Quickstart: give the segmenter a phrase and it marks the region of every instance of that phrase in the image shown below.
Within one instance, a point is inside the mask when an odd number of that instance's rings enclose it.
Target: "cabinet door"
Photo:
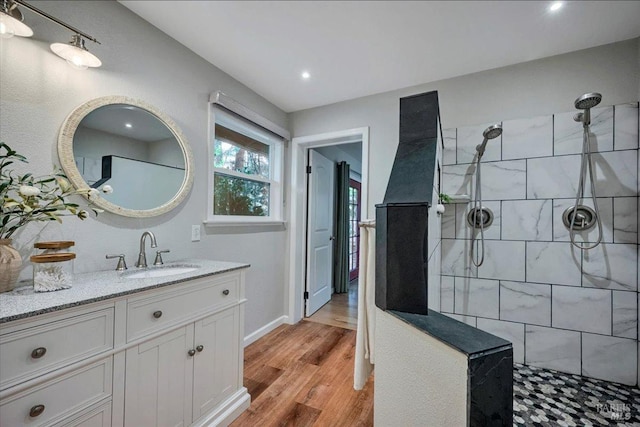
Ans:
[[[141,344],[126,351],[125,425],[130,427],[153,426],[169,426],[173,427],[188,426],[192,421],[192,413],[193,357],[187,353],[193,346],[193,323]]]
[[[238,388],[238,365],[240,345],[239,320],[239,312],[238,307],[234,307],[203,319],[195,323],[195,338],[194,343],[196,349],[203,348],[194,356],[193,419],[195,420],[213,409],[221,402],[235,392]]]

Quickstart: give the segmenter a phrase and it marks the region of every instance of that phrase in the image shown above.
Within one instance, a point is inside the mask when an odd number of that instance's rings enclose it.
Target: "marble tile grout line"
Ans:
[[[569,153],[565,154],[560,154],[548,156],[523,157],[519,158],[508,159],[502,160],[483,160],[482,163],[485,164],[494,163],[509,162],[513,162],[527,160],[535,160],[557,158],[575,156],[573,157],[581,156],[581,153]],[[595,155],[606,153],[622,153],[626,151],[638,151],[638,148],[626,148],[628,149],[616,150],[601,150],[591,153]],[[468,162],[466,163],[460,163],[445,165],[443,166],[455,166],[472,165],[476,162]]]
[[[610,290],[611,294],[611,336],[614,336],[613,326],[614,322],[614,297],[613,290]]]
[[[616,135],[615,131],[616,127],[616,118],[615,120],[617,107],[614,105],[612,109],[612,137],[613,141],[612,145],[614,152],[615,150],[616,144],[616,140],[615,135]]]
[[[454,314],[467,317],[475,317],[481,319],[498,321],[515,324],[519,324],[527,326],[543,327],[543,328],[580,333],[586,333],[603,337],[609,337],[627,340],[637,341],[635,338],[631,338],[608,334],[597,332],[590,332],[574,329],[563,327],[565,328],[554,326],[549,326],[542,324],[524,322],[499,318],[488,317],[455,312],[455,304],[453,312],[443,311],[443,313]],[[553,305],[553,301],[552,297],[553,293],[553,288],[556,286],[566,286],[564,285],[547,285],[551,287],[551,308]],[[552,309],[550,315],[552,324],[553,312]],[[619,291],[622,292],[636,293],[631,291]],[[492,279],[480,279],[483,280],[494,280]],[[454,298],[455,300],[455,293]]]
[[[455,164],[458,164],[458,158],[457,154],[458,150],[458,128],[456,128],[455,131]]]
[[[554,286],[552,285],[550,285],[550,327],[553,327],[553,292]]]

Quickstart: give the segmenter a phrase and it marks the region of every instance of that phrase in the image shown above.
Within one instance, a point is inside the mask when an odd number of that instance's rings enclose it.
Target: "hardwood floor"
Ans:
[[[348,293],[338,294],[333,294],[331,300],[315,313],[306,319],[308,321],[355,330],[357,329],[357,313],[358,291],[358,282],[357,279],[350,283],[349,289]]]
[[[283,325],[249,346],[245,350],[244,382],[252,398],[251,406],[231,426],[235,427],[252,426],[330,427],[373,426],[373,396],[374,380],[372,375],[362,391],[354,391],[353,386],[353,361],[355,349],[355,331],[303,320],[295,325]]]

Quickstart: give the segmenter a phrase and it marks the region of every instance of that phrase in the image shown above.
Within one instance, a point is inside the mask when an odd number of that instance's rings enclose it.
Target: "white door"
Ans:
[[[332,292],[333,241],[334,169],[334,163],[313,150],[309,150],[309,163],[310,167],[309,182],[308,238],[307,251],[306,316],[310,316],[330,300]]]

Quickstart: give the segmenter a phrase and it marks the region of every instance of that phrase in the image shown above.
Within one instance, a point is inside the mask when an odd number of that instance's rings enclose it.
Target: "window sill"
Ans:
[[[286,226],[286,222],[284,220],[252,221],[235,221],[213,220],[206,220],[202,223],[207,227],[217,227],[240,226]]]

